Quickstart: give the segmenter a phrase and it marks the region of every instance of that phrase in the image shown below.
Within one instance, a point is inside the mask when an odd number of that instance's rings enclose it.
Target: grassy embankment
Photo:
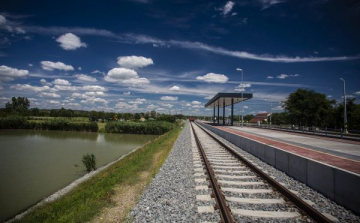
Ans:
[[[126,197],[127,190],[120,190],[122,194],[117,194],[119,190],[115,188],[137,188],[134,195],[140,195],[144,189],[144,185],[148,184],[166,159],[173,145],[181,131],[181,127],[177,126],[169,132],[157,138],[113,165],[88,181],[81,184],[68,194],[58,200],[40,207],[36,209],[22,219],[16,222],[36,223],[41,222],[67,222],[87,222],[102,214],[105,209],[115,206],[114,196]],[[125,204],[125,213],[116,221],[120,222],[124,221],[126,214],[131,208],[131,201]]]

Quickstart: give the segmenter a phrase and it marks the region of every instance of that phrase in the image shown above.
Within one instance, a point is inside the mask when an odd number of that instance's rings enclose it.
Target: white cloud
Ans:
[[[28,70],[21,70],[14,68],[8,67],[3,65],[1,66],[0,67],[0,80],[6,81],[10,81],[14,79],[15,78],[20,78],[25,77],[29,74]]]
[[[192,101],[192,104],[196,105],[200,105],[202,103],[198,101]]]
[[[34,65],[30,63],[29,62],[28,66],[31,67]]]
[[[88,95],[79,93],[73,93],[71,96],[71,98],[78,98],[85,99],[90,98]]]
[[[179,91],[180,89],[180,87],[176,86],[171,87],[169,90],[172,91]]]
[[[134,101],[130,101],[129,104],[142,104],[147,101],[146,99],[142,98],[138,98]]]
[[[285,74],[281,74],[276,77],[279,79],[284,79],[290,77],[297,77],[301,75],[298,74],[290,75],[292,74],[289,75]]]
[[[248,109],[250,107],[247,106],[243,106],[244,109]]]
[[[235,4],[234,2],[230,1],[228,1],[224,7],[222,13],[224,16],[230,12],[233,8],[233,7]]]
[[[6,24],[7,20],[6,19],[3,15],[0,15],[0,25]]]
[[[238,87],[246,88],[251,87],[251,84],[247,83],[241,83],[241,85],[240,83]]]
[[[147,84],[151,83],[150,82],[147,78],[132,78],[127,80],[121,81],[125,84],[128,84],[132,86],[139,86]]]
[[[162,95],[161,100],[174,101],[178,100],[178,97],[167,96],[163,96]]]
[[[52,104],[61,104],[59,103],[61,102],[57,101],[50,100],[49,103]]]
[[[87,47],[86,43],[81,42],[80,38],[77,36],[71,33],[67,33],[67,34],[62,35],[55,40],[58,42],[59,42],[61,47],[65,50],[74,50],[81,47]]]
[[[52,86],[53,84],[49,82],[48,83],[45,79],[41,79],[40,81],[42,85],[47,86]]]
[[[277,107],[273,107],[272,110],[277,111],[281,111],[285,109],[281,106],[275,106]]]
[[[115,105],[115,109],[116,108],[120,109],[120,111],[125,111],[129,112],[130,111],[134,111],[138,110],[138,104],[131,104],[131,105],[125,102],[119,102]]]
[[[329,95],[326,97],[331,98],[332,98],[332,95]]]
[[[73,66],[64,64],[65,63],[59,62],[43,61],[39,62],[41,63],[42,69],[52,71],[56,69],[59,70],[69,71],[73,71],[74,70]]]
[[[204,97],[204,99],[211,99],[215,96],[206,96],[208,97]]]
[[[93,91],[91,92],[85,92],[85,95],[90,96],[103,96],[104,94],[104,92],[98,91],[100,92],[94,91],[96,92]]]
[[[122,68],[112,68],[107,74],[104,79],[109,82],[121,82],[124,80],[134,78],[138,78],[138,75],[136,71],[132,69]]]
[[[275,77],[271,76],[267,76],[268,79],[273,79]]]
[[[202,108],[202,106],[200,105],[193,105],[192,108]]]
[[[83,74],[79,74],[74,76],[77,77],[78,80],[89,82],[96,82],[97,80],[96,78]]]
[[[262,5],[262,10],[266,9],[276,4],[283,3],[286,1],[284,0],[260,0],[260,2]]]
[[[130,92],[123,92],[124,95],[130,95],[132,93]]]
[[[235,88],[234,90],[238,92],[244,92],[245,90],[245,88]]]
[[[39,87],[37,86],[32,86],[28,84],[15,84],[17,85],[12,85],[11,84],[10,89],[15,89],[21,91],[27,91],[38,92],[50,90],[50,87],[46,86]]]
[[[118,57],[118,59],[117,63],[121,66],[127,68],[135,68],[133,69],[145,67],[150,65],[154,64],[152,59],[140,56],[120,56],[122,57]]]
[[[41,97],[45,97],[56,98],[60,98],[61,96],[60,95],[55,93],[42,92],[38,95]]]
[[[16,33],[20,34],[24,34],[27,32],[25,30],[20,27],[16,27],[15,30]]]
[[[185,106],[189,107],[193,106],[189,103],[185,104]]]
[[[237,13],[235,12],[230,15],[234,16],[238,14]]]
[[[147,106],[147,109],[150,110],[154,110],[160,107],[153,104],[151,104]]]
[[[105,75],[105,72],[99,71],[100,70],[95,70],[90,73],[95,74],[100,74]]]
[[[200,80],[211,83],[211,82],[218,83],[224,83],[228,81],[228,77],[222,74],[210,73],[207,74],[203,76],[199,76],[195,79]]]
[[[81,86],[81,90],[88,91],[104,91],[108,90],[104,87],[97,85],[86,85],[82,87]]]
[[[57,91],[59,90],[60,91],[78,91],[79,89],[78,87],[67,85],[54,85],[54,88],[53,89]]]
[[[55,79],[52,83],[56,85],[69,86],[72,84],[68,81],[63,79]]]
[[[79,69],[81,72],[82,68],[83,67],[78,67],[78,71]]]
[[[158,104],[164,107],[171,108],[173,107],[173,104],[165,103],[160,103]]]
[[[360,95],[360,91],[358,91],[353,94]]]
[[[110,103],[106,100],[101,98],[89,98],[85,100],[80,101],[82,102],[81,103],[85,104],[89,104],[100,103],[106,104]]]

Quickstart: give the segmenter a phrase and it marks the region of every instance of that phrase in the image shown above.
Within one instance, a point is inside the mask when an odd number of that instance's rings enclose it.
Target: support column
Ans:
[[[219,124],[219,100],[218,102],[218,110],[217,108],[218,112],[217,119],[217,124]]]
[[[233,126],[233,121],[234,117],[233,113],[234,105],[234,100],[232,97],[231,102],[231,126]]]
[[[224,97],[223,106],[223,125],[225,125],[225,99]]]
[[[215,123],[215,105],[214,103],[213,113],[213,117],[212,120],[213,118],[213,123]]]

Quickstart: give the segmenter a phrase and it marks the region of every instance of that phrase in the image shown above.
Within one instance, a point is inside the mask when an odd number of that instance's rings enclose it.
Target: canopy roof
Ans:
[[[219,106],[220,107],[224,107],[223,104],[225,100],[225,107],[231,105],[231,101],[232,97],[234,100],[234,104],[250,99],[254,96],[253,95],[252,93],[218,93],[210,100],[206,103],[205,108],[211,108]]]

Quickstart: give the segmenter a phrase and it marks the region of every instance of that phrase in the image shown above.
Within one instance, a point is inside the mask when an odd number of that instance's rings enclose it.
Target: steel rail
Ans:
[[[230,212],[230,210],[224,197],[222,193],[221,192],[220,187],[216,180],[214,171],[211,167],[210,163],[205,154],[205,152],[202,146],[193,126],[191,125],[195,139],[197,146],[200,151],[202,159],[203,159],[206,170],[210,179],[211,185],[217,204],[217,208],[219,209],[220,215],[222,222],[227,223],[235,223],[235,222]]]
[[[309,217],[316,222],[321,223],[331,223],[332,221],[304,201],[296,195],[276,181],[267,174],[243,157],[236,152],[231,148],[209,133],[205,131],[203,127],[194,122],[200,128],[208,135],[228,151],[247,166],[265,181],[271,185],[274,189],[280,193],[292,203],[300,210],[306,214]]]

